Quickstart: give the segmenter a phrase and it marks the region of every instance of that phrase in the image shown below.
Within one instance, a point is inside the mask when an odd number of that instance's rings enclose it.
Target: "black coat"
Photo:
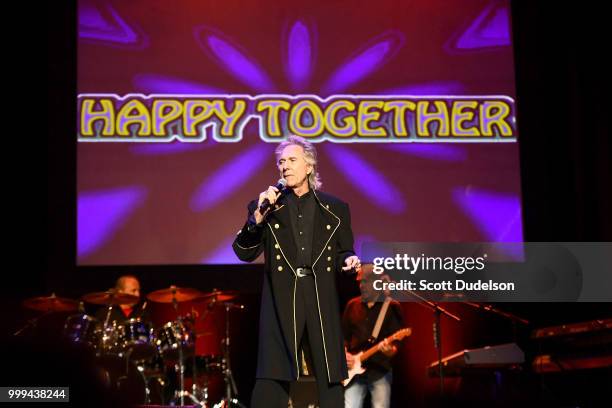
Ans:
[[[294,302],[297,279],[295,262],[296,246],[293,236],[289,209],[286,203],[286,197],[281,196],[261,226],[249,231],[247,223],[238,233],[233,245],[236,255],[243,261],[254,261],[263,251],[265,256],[265,268],[260,317],[257,378],[264,378],[289,381],[299,378],[299,366],[295,322]],[[336,287],[335,273],[340,272],[346,258],[354,254],[350,215],[348,205],[335,197],[321,192],[315,192],[316,207],[314,216],[312,264],[320,316],[329,383],[340,382],[348,376],[344,348],[338,297]],[[249,215],[253,214],[258,204],[254,201],[248,205]]]

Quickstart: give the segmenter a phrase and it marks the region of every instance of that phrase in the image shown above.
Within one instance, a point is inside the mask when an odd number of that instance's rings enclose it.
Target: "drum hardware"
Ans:
[[[118,292],[114,289],[106,291],[87,294],[81,298],[86,302],[99,305],[105,305],[107,309],[105,315],[104,321],[98,329],[99,337],[96,355],[100,363],[106,366],[105,370],[109,380],[112,372],[116,376],[112,384],[113,388],[118,392],[126,394],[130,402],[148,404],[150,400],[150,393],[148,381],[144,366],[146,360],[153,357],[155,350],[153,336],[153,329],[139,318],[128,319],[124,324],[119,324],[115,321],[110,322],[113,306],[135,304],[139,302],[139,297]],[[117,370],[120,374],[117,377]]]
[[[129,392],[134,393],[134,389],[141,390],[144,388],[144,394],[135,394],[139,399],[129,402],[140,403],[147,405],[151,403],[151,391],[149,386],[150,374],[148,376],[143,360],[137,361],[130,357],[135,349],[128,349],[124,356],[125,360],[125,369],[124,374],[118,377],[116,383],[116,389],[121,392],[123,388],[127,388],[124,392]],[[163,386],[163,380],[157,379]],[[136,380],[139,384],[133,384]]]
[[[65,312],[76,311],[78,308],[78,302],[72,299],[60,297],[57,297],[55,293],[53,293],[49,296],[28,298],[21,303],[27,309],[44,312],[40,315],[28,320],[25,325],[12,334],[17,337],[26,330],[35,328],[37,325],[39,320],[56,312]]]
[[[84,295],[82,298],[84,301],[92,304],[103,305],[109,305],[107,306],[126,304],[135,304],[140,300],[139,297],[131,295],[118,292],[114,289],[102,292],[97,292]]]
[[[159,370],[147,369],[147,365],[152,365],[153,358],[148,359],[148,354],[143,353],[143,349],[135,346],[129,341],[130,337],[125,335],[130,331],[127,327],[131,322],[127,320],[126,325],[120,325],[113,321],[107,328],[105,335],[105,345],[97,354],[99,363],[104,367],[111,388],[116,392],[123,394],[127,402],[131,404],[151,404],[151,387],[158,388],[165,386]],[[151,380],[157,380],[158,386],[151,384]],[[133,324],[141,319],[131,319]],[[163,396],[161,396],[163,404]]]
[[[115,385],[115,390],[123,395],[126,401],[131,404],[142,404],[146,405],[150,404],[151,391],[149,385],[150,378],[146,375],[144,366],[133,361],[129,357],[130,350],[125,355],[125,368],[122,374],[116,378]]]
[[[215,288],[213,292],[207,293],[200,297],[198,300],[206,300],[207,305],[203,313],[199,316],[196,315],[197,321],[204,320],[205,318],[217,304],[223,305],[224,303],[237,297],[239,292],[235,291],[221,291]]]
[[[158,329],[155,336],[155,344],[160,355],[167,361],[180,361],[179,351],[181,350],[189,356],[194,355],[194,341],[195,337],[193,334],[192,325],[188,319],[184,317],[180,317],[176,320],[168,322]]]
[[[178,318],[177,321],[170,322],[163,326],[171,329],[169,333],[164,332],[170,337],[178,333],[173,329],[179,328],[177,341],[170,344],[170,347],[178,351],[178,363],[175,367],[179,373],[179,389],[176,396],[180,398],[180,405],[184,406],[184,399],[186,394],[184,380],[184,371],[185,373],[183,346],[185,341],[189,342],[189,334],[185,333],[182,319]],[[163,289],[151,293],[146,297],[151,301],[163,303],[171,303],[178,316],[178,303],[192,300],[202,296],[202,292],[195,289],[187,288],[180,288],[172,284],[168,289]]]
[[[211,303],[224,303],[234,299],[238,296],[238,291],[221,291],[217,289],[214,289],[213,292],[207,293],[202,296],[202,299],[206,299]]]
[[[97,328],[97,319],[85,314],[75,314],[77,315],[72,315],[67,318],[64,325],[64,336],[73,343],[79,344],[93,350],[98,346],[99,339],[98,341],[99,332]]]
[[[160,355],[166,360],[178,360],[175,369],[179,374],[179,390],[175,392],[175,397],[180,398],[180,404],[184,406],[184,398],[187,394],[184,389],[185,356],[185,352],[195,340],[195,336],[191,335],[189,325],[184,323],[191,319],[188,317],[181,317],[178,313],[178,303],[194,300],[203,297],[204,293],[196,289],[179,287],[172,284],[169,288],[162,289],[152,292],[147,295],[147,299],[154,302],[161,303],[171,303],[176,313],[177,319],[173,321],[168,322],[158,330],[155,342]]]
[[[100,337],[99,354],[116,354],[120,357],[123,357],[123,349],[122,345],[123,337],[120,331],[123,330],[125,336],[126,335],[124,326],[117,325],[114,321],[111,328],[109,324],[113,306],[118,305],[135,304],[139,301],[139,297],[127,294],[121,293],[114,289],[111,289],[106,291],[87,294],[82,297],[84,301],[92,304],[105,305],[107,308],[106,316],[101,329],[102,333]]]
[[[229,310],[244,307],[230,302],[239,295],[234,291],[220,291],[215,289],[208,294],[195,289],[172,286],[147,294],[148,300],[159,303],[171,303],[177,318],[157,329],[139,318],[132,318],[122,323],[112,320],[113,306],[139,303],[140,297],[120,293],[113,289],[102,292],[89,293],[81,297],[82,301],[58,297],[54,295],[23,300],[23,307],[43,312],[40,316],[30,320],[14,334],[18,335],[30,327],[35,327],[40,318],[56,312],[73,311],[77,313],[67,317],[64,322],[63,335],[79,346],[83,346],[95,353],[96,365],[100,370],[101,379],[115,392],[123,394],[134,403],[144,404],[169,402],[164,391],[174,392],[174,401],[184,406],[185,398],[204,407],[210,407],[209,398],[220,398],[221,387],[225,388],[225,395],[215,406],[243,406],[236,397],[237,389],[233,376],[230,360]],[[222,352],[216,351],[205,356],[197,356],[195,352],[196,337],[216,334],[218,329],[195,331],[195,324],[205,319],[218,305],[225,308],[225,337],[220,341]],[[179,303],[193,301],[199,301],[204,310],[191,308],[191,312],[185,315],[179,315]],[[168,373],[163,371],[164,362],[173,364],[178,391],[168,385]],[[98,319],[86,313],[83,302],[104,306]],[[186,384],[186,375],[193,379],[193,384]],[[193,362],[190,372],[186,374],[186,366]],[[205,359],[196,363],[200,357]]]
[[[214,407],[222,408],[226,408],[232,405],[247,408],[235,397],[238,393],[231,367],[230,354],[230,324],[229,313],[231,309],[238,309],[243,310],[245,306],[226,301],[222,304],[225,308],[225,337],[222,341],[223,347],[223,371],[226,388],[226,393],[224,398],[219,403],[214,405]]]
[[[216,306],[222,306],[225,311],[225,337],[221,340],[222,346],[222,356],[211,357],[211,361],[205,364],[205,369],[209,370],[214,367],[219,368],[223,377],[225,385],[225,395],[214,407],[225,408],[231,406],[245,407],[236,397],[238,393],[232,371],[230,357],[230,318],[229,314],[230,310],[235,309],[243,310],[245,306],[229,301],[238,297],[238,292],[234,291],[220,291],[214,288],[213,292],[201,296],[198,300],[205,300],[207,304],[204,312],[199,316],[197,320],[202,320]],[[188,397],[194,402],[206,407],[208,404],[209,397],[207,380],[203,387],[198,387],[195,380],[197,378],[196,369],[196,357],[194,354],[192,375],[194,379],[191,393],[183,391],[183,394]],[[210,333],[204,332],[196,332],[196,336],[204,336]],[[199,402],[197,398],[198,394],[202,394],[203,400]]]
[[[167,360],[176,357],[175,371],[178,373],[179,381],[178,389],[173,396],[183,406],[186,397],[195,403],[204,407],[208,406],[209,396],[207,382],[203,387],[199,387],[196,381],[198,377],[195,351],[192,355],[186,355],[185,352],[195,340],[195,337],[205,335],[205,332],[191,334],[187,326],[204,319],[216,305],[225,307],[225,336],[222,340],[223,350],[220,360],[217,364],[221,370],[225,384],[225,397],[214,406],[223,407],[234,406],[245,407],[236,397],[237,389],[231,367],[230,356],[230,330],[229,311],[233,309],[244,309],[243,305],[229,302],[237,297],[238,293],[234,291],[220,291],[215,289],[210,293],[203,293],[194,289],[172,286],[168,288],[151,293],[146,297],[151,301],[163,303],[172,303],[178,317],[177,320],[166,323],[157,333],[158,350]],[[191,315],[183,316],[178,316],[178,302],[192,300],[203,300],[207,303],[204,313],[199,314],[195,310]],[[193,357],[192,371],[191,375],[194,380],[190,391],[185,390],[185,362],[188,357]],[[203,397],[202,401],[197,397]]]
[[[185,302],[200,298],[206,294],[196,289],[188,288],[183,288],[172,285],[168,288],[162,289],[152,292],[147,295],[147,299],[159,303],[172,303],[173,307],[177,302]]]
[[[22,305],[27,308],[32,310],[41,311],[48,313],[55,312],[61,312],[76,311],[78,308],[78,302],[73,299],[58,297],[53,293],[49,297],[36,297],[27,299],[22,302]]]
[[[136,361],[142,361],[152,358],[156,352],[154,344],[155,342],[153,329],[150,324],[143,321],[139,318],[133,318],[128,320],[122,325],[119,326],[119,331],[118,335],[121,348],[129,350],[132,359]]]
[[[24,326],[20,328],[15,332],[14,331],[13,336],[17,336],[21,335],[21,333],[28,329],[32,328],[33,329],[37,327],[38,321],[40,319],[53,313],[52,311],[47,311],[41,315],[28,320]]]

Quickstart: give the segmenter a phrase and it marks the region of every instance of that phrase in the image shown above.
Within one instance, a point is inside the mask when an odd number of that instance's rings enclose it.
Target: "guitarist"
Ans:
[[[378,343],[380,351],[363,363],[364,373],[354,377],[345,390],[345,408],[361,408],[367,392],[371,393],[372,408],[386,408],[390,406],[392,375],[392,357],[398,352],[397,344],[382,341],[387,337],[403,327],[402,312],[398,301],[390,301],[383,316],[381,312],[384,304],[385,294],[375,290],[372,284],[375,279],[385,279],[386,275],[373,274],[373,264],[363,264],[357,274],[361,295],[350,300],[345,309],[342,320],[345,345],[347,350],[346,357],[349,371],[357,359],[356,354],[369,348]],[[374,331],[378,319],[382,319],[378,333]]]

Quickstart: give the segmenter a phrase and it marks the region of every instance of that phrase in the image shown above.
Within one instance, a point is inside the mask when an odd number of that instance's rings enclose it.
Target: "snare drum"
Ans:
[[[184,322],[180,320],[176,320],[167,323],[157,330],[156,335],[156,344],[160,354],[164,359],[171,360],[179,360],[179,348],[182,349],[183,358],[193,355],[194,349],[194,339],[195,337],[191,328]]]

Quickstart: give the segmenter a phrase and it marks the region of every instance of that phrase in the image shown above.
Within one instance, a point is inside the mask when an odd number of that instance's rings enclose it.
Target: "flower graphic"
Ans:
[[[327,142],[318,144],[320,160],[341,175],[343,183],[357,201],[367,203],[364,208],[390,225],[428,207],[421,197],[420,184],[409,177],[398,180],[398,175],[373,160],[372,156],[394,157],[396,161],[414,161],[433,168],[440,162],[445,169],[436,186],[427,187],[435,197],[455,204],[456,209],[473,222],[473,228],[488,240],[521,241],[520,197],[505,193],[498,194],[493,185],[472,186],[467,171],[450,180],[453,166],[463,166],[470,158],[470,153],[483,147],[433,144],[379,144],[358,147]],[[285,20],[278,48],[284,78],[278,78],[265,71],[270,61],[258,61],[228,33],[209,25],[197,25],[192,29],[194,45],[226,75],[251,94],[274,93],[300,94],[311,93],[322,97],[353,92],[355,87],[375,77],[382,67],[393,62],[398,54],[411,43],[402,31],[390,29],[372,35],[368,40],[346,52],[342,63],[335,67],[323,80],[313,81],[318,65],[318,56],[323,42],[328,43],[334,39],[321,38],[314,21],[299,18]],[[211,214],[237,192],[253,183],[265,167],[271,167],[273,145],[262,142],[251,128],[251,134],[247,133],[239,148],[231,150],[233,157],[217,163],[206,163],[208,173],[173,209],[193,214]],[[508,12],[506,3],[495,1],[490,3],[449,39],[444,48],[449,55],[485,51],[509,46]],[[80,37],[89,42],[105,43],[109,46],[145,46],[149,41],[141,30],[130,26],[111,5],[98,6],[89,3],[80,9]],[[210,94],[232,93],[216,85],[153,72],[139,72],[131,78],[133,87],[143,93]],[[226,146],[208,140],[202,143],[137,144],[129,147],[131,156],[162,160],[179,155],[226,150]],[[460,80],[451,79],[400,85],[376,91],[378,95],[444,95],[461,94],[467,88]],[[86,248],[79,248],[79,256],[84,257],[102,246],[120,232],[119,226],[108,227],[99,216],[93,224],[79,215],[78,235],[91,237]],[[208,249],[195,260],[190,258],[193,263],[237,263],[229,247],[233,234],[217,238],[218,247]],[[111,189],[106,196],[102,188],[93,196],[89,190],[81,192],[87,199],[88,207],[97,208],[92,196],[102,200],[123,199]],[[381,231],[373,233],[364,228],[364,233],[356,237],[357,248],[364,240],[385,239]],[[132,198],[130,203],[115,205],[126,214],[137,214],[128,208],[131,202],[143,205]],[[150,200],[155,195],[141,186],[139,195]],[[125,223],[129,216],[108,218],[108,223]],[[357,221],[366,226],[370,220]],[[440,228],[432,219],[432,228]]]

